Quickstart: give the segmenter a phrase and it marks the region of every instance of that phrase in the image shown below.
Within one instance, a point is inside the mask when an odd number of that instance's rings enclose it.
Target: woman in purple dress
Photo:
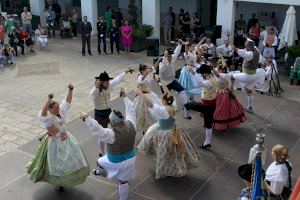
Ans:
[[[132,26],[128,25],[128,20],[126,20],[125,19],[123,27],[122,25],[121,27],[121,31],[122,35],[121,43],[124,47],[125,51],[125,55],[130,55],[130,47],[133,43],[132,34],[132,28],[133,30]]]

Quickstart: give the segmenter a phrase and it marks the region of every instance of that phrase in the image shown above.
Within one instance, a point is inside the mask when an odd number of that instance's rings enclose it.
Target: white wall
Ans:
[[[254,13],[259,14],[257,13],[261,11],[266,12],[275,12],[279,22],[279,28],[280,30],[282,26],[286,15],[286,11],[288,10],[289,5],[268,4],[262,3],[257,3],[241,2],[237,2],[236,19],[238,19],[240,14],[244,14],[244,18],[247,22],[251,17],[251,14]],[[300,30],[300,6],[294,6],[294,7],[296,11],[296,18],[297,28],[299,32]],[[265,25],[267,24],[263,24],[261,25]],[[300,0],[298,0],[299,1],[300,3]]]
[[[234,0],[237,1],[244,1],[251,2],[262,3],[277,4],[293,5],[297,5],[300,6],[300,0]]]

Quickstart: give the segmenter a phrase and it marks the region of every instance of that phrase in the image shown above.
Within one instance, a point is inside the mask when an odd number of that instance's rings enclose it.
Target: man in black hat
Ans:
[[[190,102],[184,105],[187,110],[193,110],[199,112],[203,115],[204,121],[204,126],[206,130],[206,137],[205,142],[199,148],[206,149],[211,147],[212,128],[213,122],[213,116],[216,106],[217,86],[217,82],[211,71],[212,67],[205,64],[204,64],[199,68],[198,68],[196,72],[202,75],[202,76],[204,80],[196,80],[202,89],[201,98],[202,102]]]
[[[129,68],[115,78],[110,78],[106,71],[105,71],[98,76],[100,77],[95,77],[95,86],[92,88],[91,93],[93,100],[95,108],[94,112],[95,119],[102,127],[107,128],[109,121],[110,123],[109,116],[112,113],[111,106],[110,94],[113,90],[125,77],[128,72],[133,72],[134,70],[133,68]],[[105,144],[101,142],[100,143],[100,154],[103,155],[105,154],[104,150],[105,148]]]
[[[239,197],[238,196],[238,200],[248,200],[250,196],[251,181],[252,171],[252,165],[250,164],[245,164],[240,166],[239,165],[238,172],[239,176],[241,177],[243,181],[246,186],[242,191]]]

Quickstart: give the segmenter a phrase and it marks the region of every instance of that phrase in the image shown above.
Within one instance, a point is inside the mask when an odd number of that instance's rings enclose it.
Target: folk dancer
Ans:
[[[216,99],[216,108],[214,114],[213,129],[224,131],[228,128],[235,127],[247,121],[247,119],[244,113],[244,109],[242,105],[238,101],[232,91],[231,85],[234,83],[230,84],[231,80],[230,79],[230,74],[228,77],[228,68],[225,61],[224,57],[220,54],[220,59],[217,64],[218,64],[217,69],[213,69],[213,73],[217,78],[217,91],[218,91]]]
[[[154,153],[156,157],[156,173],[155,178],[157,179],[168,176],[179,177],[186,176],[187,170],[195,168],[199,166],[199,153],[191,138],[189,136],[176,122],[175,113],[176,115],[176,106],[173,105],[174,98],[165,85],[163,87],[166,92],[161,99],[162,105],[155,104],[140,91],[138,91],[138,95],[142,96],[145,100],[152,116],[158,119],[158,122],[152,125],[147,131],[138,146],[138,151],[145,155],[149,153]]]
[[[133,71],[133,69],[129,68],[114,79],[110,78],[106,71],[105,71],[98,76],[100,77],[95,77],[95,86],[91,89],[91,93],[95,107],[94,112],[95,119],[102,127],[107,128],[109,121],[109,115],[112,113],[111,106],[110,94],[117,85],[125,78],[127,73]],[[104,143],[100,141],[100,152],[99,156],[101,156],[105,154],[105,143]]]
[[[178,44],[173,53],[173,51],[169,49],[164,52],[164,57],[159,59],[156,64],[158,63],[159,69],[160,80],[161,84],[166,85],[169,91],[170,90],[174,90],[178,92],[179,100],[182,105],[185,105],[187,102],[187,95],[185,90],[180,83],[176,80],[175,79],[175,67],[174,65],[177,58],[181,50],[183,41],[179,40]],[[187,119],[191,119],[190,115],[189,117],[189,113],[184,107],[184,118]],[[157,65],[154,66],[157,67]]]
[[[104,128],[95,120],[86,113],[81,113],[80,118],[85,121],[88,127],[93,134],[99,137],[99,140],[107,144],[107,154],[97,160],[98,169],[94,170],[94,175],[101,175],[110,179],[114,178],[119,181],[119,200],[125,200],[128,198],[129,190],[129,186],[128,181],[134,178],[135,174],[135,163],[136,159],[134,147],[136,132],[136,118],[134,110],[133,104],[126,96],[124,92],[121,92],[120,95],[123,99],[125,104],[126,112],[125,119],[121,112],[114,110],[110,113],[109,117],[111,126],[111,128]]]
[[[42,110],[38,114],[38,119],[43,126],[47,129],[47,132],[41,140],[37,155],[33,159],[27,166],[27,172],[29,175],[29,179],[35,183],[38,182],[47,182],[57,187],[58,191],[63,191],[63,187],[73,186],[78,185],[84,182],[89,173],[89,166],[80,147],[76,138],[67,131],[65,119],[72,100],[73,85],[69,83],[67,98],[59,104],[52,100],[54,94],[49,94],[46,102]]]
[[[142,133],[144,134],[150,126],[154,124],[157,120],[152,117],[149,111],[145,101],[143,97],[137,95],[134,100],[134,105],[137,121],[137,133]],[[153,68],[151,68],[143,64],[140,64],[139,69],[140,73],[137,78],[138,86],[139,89],[142,90],[143,94],[147,96],[150,100],[160,105],[161,105],[161,103],[160,99],[155,93],[151,91],[151,83],[153,79]]]
[[[201,98],[202,102],[190,102],[184,105],[187,110],[193,110],[201,113],[201,114],[204,118],[204,125],[206,134],[206,138],[204,143],[199,147],[205,149],[212,147],[211,146],[212,129],[213,123],[213,117],[216,106],[217,87],[217,83],[216,79],[212,74],[211,70],[211,66],[209,66],[205,64],[203,64],[198,70],[197,68],[197,73],[201,74],[204,80],[200,80],[198,81],[198,85],[203,88],[202,89]]]
[[[256,81],[257,76],[256,75],[256,70],[259,64],[260,56],[258,49],[255,47],[255,43],[251,40],[247,40],[245,44],[245,49],[239,49],[235,47],[233,47],[234,51],[236,51],[239,56],[243,58],[243,66],[242,64],[243,72],[241,73],[236,73],[232,74],[232,79],[235,79],[242,87],[246,89],[247,94],[248,106],[246,109],[246,113],[247,112],[253,113],[253,98],[252,91],[254,88]]]

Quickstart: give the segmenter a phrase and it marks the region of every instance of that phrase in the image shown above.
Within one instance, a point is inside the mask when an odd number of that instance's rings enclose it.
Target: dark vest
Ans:
[[[113,131],[115,135],[115,140],[113,144],[107,144],[107,154],[109,162],[118,163],[131,158],[135,156],[134,146],[135,140],[136,131],[133,125],[130,121],[126,121],[118,124],[112,128]]]
[[[244,72],[250,75],[256,73],[256,69],[258,68],[260,55],[259,51],[256,49],[255,49],[251,52],[253,52],[253,56],[252,60],[248,61],[244,60],[243,65]]]

